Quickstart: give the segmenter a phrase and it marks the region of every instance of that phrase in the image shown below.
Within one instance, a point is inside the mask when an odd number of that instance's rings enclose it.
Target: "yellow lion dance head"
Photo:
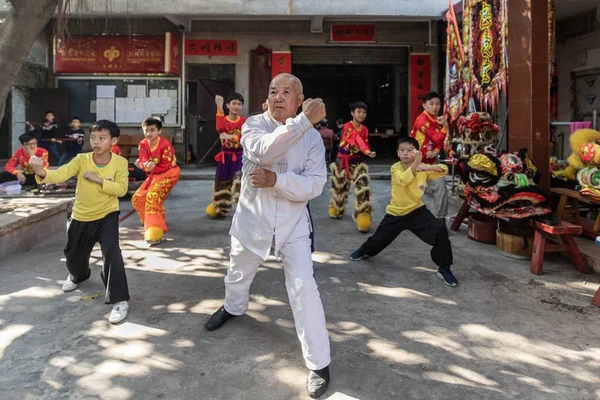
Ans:
[[[600,132],[590,129],[582,129],[573,133],[570,137],[570,145],[572,153],[567,160],[569,166],[564,170],[554,172],[555,177],[564,177],[569,179],[576,180],[578,171],[586,167],[591,167],[595,166],[600,167]]]

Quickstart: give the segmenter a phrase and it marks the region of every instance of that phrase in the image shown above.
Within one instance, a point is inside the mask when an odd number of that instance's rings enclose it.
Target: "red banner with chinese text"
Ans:
[[[371,42],[375,40],[375,25],[345,25],[335,24],[331,26],[331,41],[336,42]]]
[[[237,40],[215,40],[193,39],[186,39],[185,44],[185,54],[191,56],[237,56],[238,52]]]
[[[163,36],[142,36],[138,37],[120,36],[88,36],[70,37],[66,39],[56,39],[55,63],[55,70],[56,74],[73,73],[130,73],[145,74],[149,73],[178,74],[180,69],[180,63],[178,56],[174,58],[172,52],[178,51],[180,40],[175,36],[168,33]],[[166,54],[167,42],[172,42],[169,55]]]
[[[291,51],[273,51],[271,57],[272,78],[281,73],[291,73],[292,69]]]
[[[411,54],[410,57],[410,119],[411,123],[415,121],[418,116],[423,112],[423,98],[431,89],[431,61],[430,54]]]

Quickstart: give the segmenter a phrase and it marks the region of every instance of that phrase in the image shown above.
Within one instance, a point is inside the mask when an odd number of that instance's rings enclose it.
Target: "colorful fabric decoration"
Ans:
[[[445,102],[447,109],[448,122],[451,124],[458,119],[468,104],[469,92],[469,86],[463,78],[465,63],[465,55],[460,31],[456,17],[453,2],[449,0],[449,8],[446,14],[447,26],[447,49],[446,53],[447,57],[445,88]]]
[[[506,11],[507,7],[507,0],[464,0],[463,39],[467,47],[466,55],[469,61],[468,70],[469,75],[465,76],[465,80],[470,81],[470,93],[480,105],[480,109],[494,111],[497,105],[500,93],[506,90],[507,78],[507,67],[508,63],[506,47],[507,27]]]

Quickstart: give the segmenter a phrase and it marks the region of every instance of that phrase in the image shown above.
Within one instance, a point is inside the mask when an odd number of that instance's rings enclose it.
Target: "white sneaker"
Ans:
[[[69,275],[64,283],[63,282],[62,288],[63,292],[69,292],[74,290],[79,286],[71,280],[73,279],[72,275]]]
[[[129,306],[128,301],[122,301],[114,304],[111,312],[109,316],[108,321],[112,324],[116,324],[120,322],[125,319],[128,313]]]

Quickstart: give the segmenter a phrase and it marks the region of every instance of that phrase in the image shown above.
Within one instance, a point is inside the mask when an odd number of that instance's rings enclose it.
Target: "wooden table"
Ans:
[[[550,190],[553,193],[560,195],[559,203],[556,212],[556,217],[561,222],[564,218],[565,214],[571,214],[575,224],[581,226],[584,235],[593,239],[600,235],[600,212],[595,221],[580,217],[579,212],[579,202],[581,201],[599,205],[600,203],[589,198],[580,195],[578,191],[564,188],[554,188]],[[571,208],[565,208],[570,203]]]

